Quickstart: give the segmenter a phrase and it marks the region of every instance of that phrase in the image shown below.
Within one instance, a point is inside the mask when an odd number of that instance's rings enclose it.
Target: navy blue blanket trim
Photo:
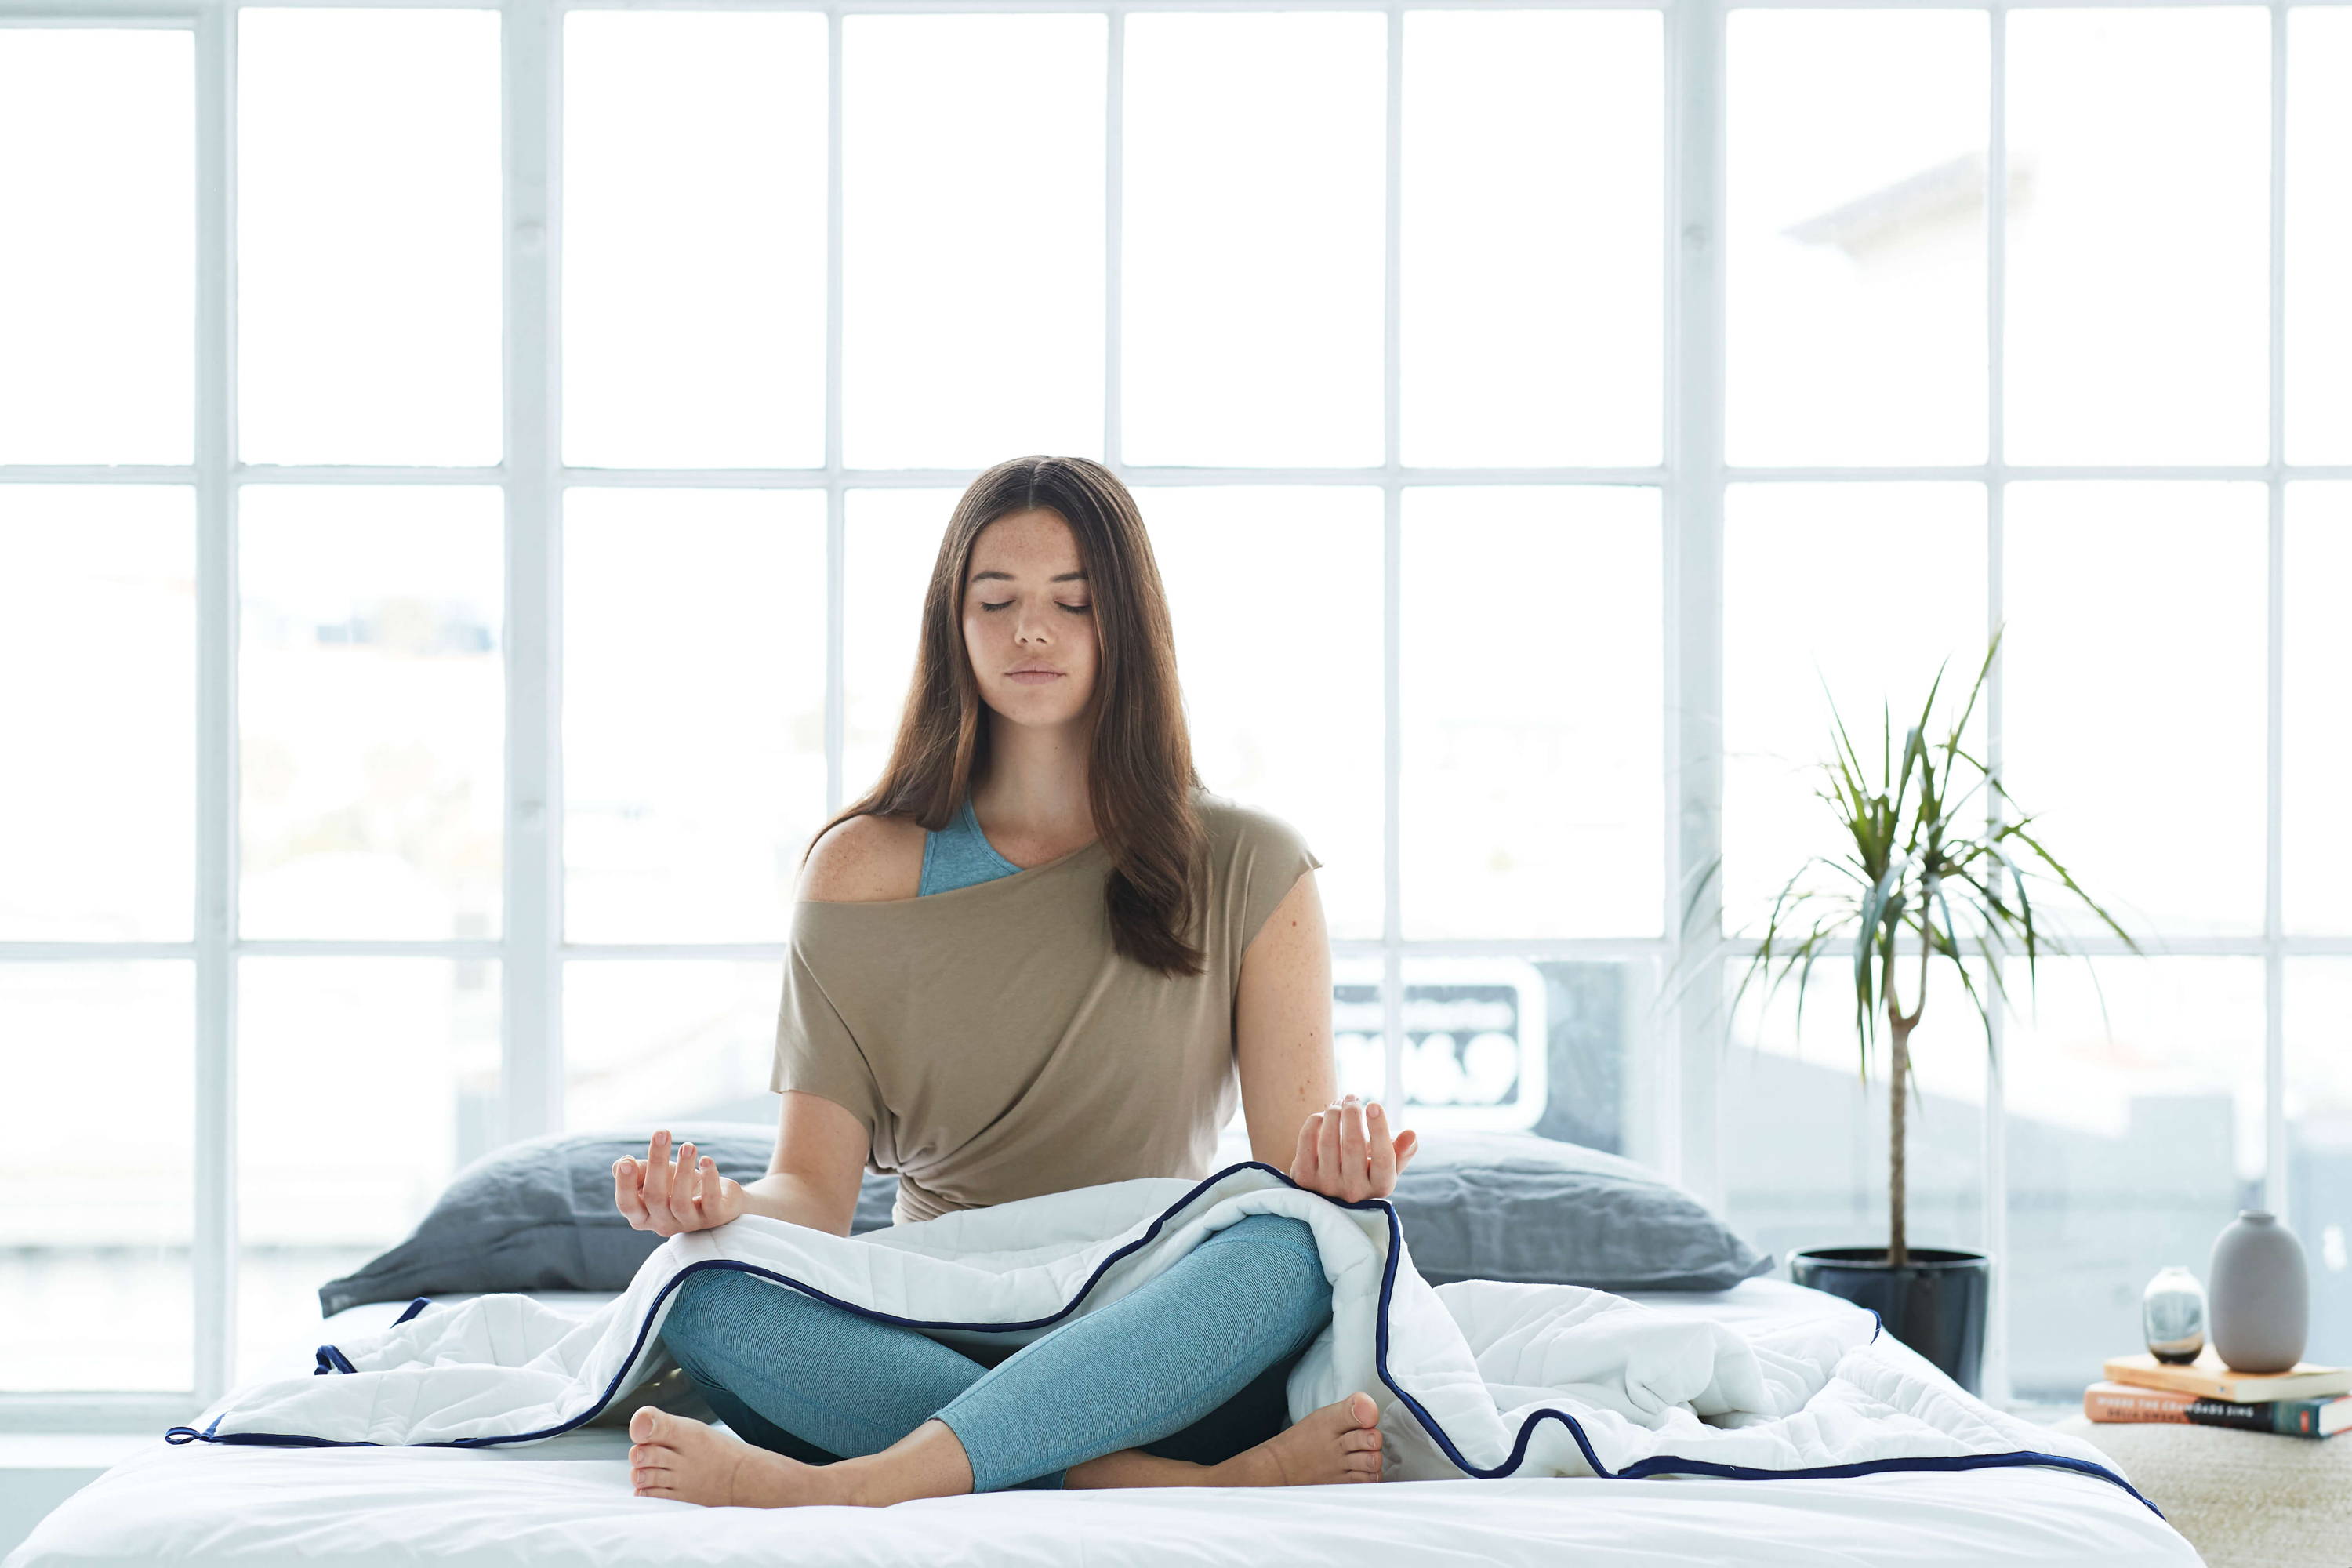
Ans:
[[[189,1442],[199,1440],[216,1442],[226,1440],[215,1436],[220,1418],[216,1417],[203,1430],[184,1426],[170,1427],[164,1435],[165,1441],[173,1446],[183,1446]]]
[[[1602,1465],[1580,1423],[1569,1414],[1548,1406],[1532,1412],[1523,1420],[1507,1458],[1497,1467],[1483,1468],[1471,1463],[1421,1403],[1394,1380],[1389,1366],[1390,1314],[1402,1231],[1392,1206],[1385,1204],[1391,1234],[1375,1322],[1377,1373],[1458,1468],[1479,1479],[1509,1476],[1523,1462],[1537,1426],[1548,1418],[1566,1426],[1594,1476],[1608,1479],[1640,1479],[1661,1474],[1698,1474],[1735,1479],[1755,1479],[1853,1477],[1892,1470],[1977,1468],[2047,1463],[2097,1477],[2119,1487],[2162,1519],[2161,1510],[2117,1473],[2084,1460],[2026,1451],[2000,1454],[1892,1459],[1792,1470],[1769,1470],[1655,1456],[1614,1472]],[[1883,1327],[1883,1320],[1874,1311],[1874,1343]]]
[[[1327,1200],[1344,1209],[1382,1211],[1390,1234],[1375,1320],[1375,1367],[1379,1377],[1413,1415],[1451,1462],[1470,1477],[1486,1479],[1509,1476],[1524,1462],[1534,1431],[1546,1419],[1566,1426],[1594,1475],[1603,1479],[1639,1479],[1664,1474],[1691,1474],[1737,1479],[1846,1478],[1899,1470],[1958,1470],[2045,1464],[2103,1479],[2124,1490],[2162,1519],[2161,1511],[2117,1473],[2087,1461],[2032,1451],[1885,1460],[1793,1470],[1769,1470],[1657,1455],[1614,1472],[1601,1463],[1580,1423],[1566,1412],[1545,1406],[1524,1418],[1506,1460],[1491,1468],[1471,1463],[1421,1402],[1397,1383],[1389,1367],[1390,1318],[1402,1237],[1394,1206],[1381,1199]],[[683,1267],[661,1288],[642,1320],[629,1353],[604,1393],[582,1414],[544,1430],[522,1434],[450,1439],[417,1445],[386,1445],[286,1434],[237,1433],[216,1435],[217,1419],[203,1432],[179,1426],[166,1433],[167,1440],[278,1447],[363,1447],[399,1446],[478,1447],[544,1439],[573,1429],[592,1419],[612,1401],[642,1353],[667,1300],[688,1276],[708,1269],[733,1269],[771,1280],[868,1319],[919,1330],[1013,1331],[1049,1326],[1072,1314],[1113,1266],[1152,1242],[1171,1220],[1218,1183],[1244,1169],[1256,1168],[1301,1191],[1286,1173],[1258,1161],[1237,1163],[1208,1176],[1161,1213],[1136,1239],[1107,1255],[1064,1307],[1046,1316],[1015,1323],[911,1320],[846,1301],[784,1274],[733,1260],[703,1260]],[[1884,1326],[1874,1311],[1874,1342]]]
[[[327,1344],[318,1347],[314,1374],[322,1375],[332,1373],[353,1373],[357,1370],[335,1345]],[[419,1297],[413,1300],[398,1317],[394,1319],[392,1326],[398,1326],[410,1321],[430,1304],[430,1298]]]

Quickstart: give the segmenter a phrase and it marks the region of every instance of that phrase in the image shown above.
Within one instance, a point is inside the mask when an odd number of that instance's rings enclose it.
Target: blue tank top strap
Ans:
[[[946,829],[927,832],[919,896],[949,890],[1018,873],[1023,869],[996,852],[982,834],[971,801],[968,796]]]

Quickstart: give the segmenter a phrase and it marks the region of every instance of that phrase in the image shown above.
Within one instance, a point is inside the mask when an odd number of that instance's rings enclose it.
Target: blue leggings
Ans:
[[[707,1268],[689,1275],[677,1289],[660,1336],[712,1408],[745,1441],[814,1464],[877,1452],[936,1417],[955,1432],[971,1465],[974,1491],[1061,1485],[1067,1467],[1129,1447],[1202,1464],[1222,1462],[1287,1426],[1286,1373],[1329,1320],[1331,1293],[1309,1226],[1293,1217],[1258,1213],[1211,1235],[1174,1265],[1116,1302],[1066,1321],[990,1365],[912,1329],[877,1321],[736,1269]]]

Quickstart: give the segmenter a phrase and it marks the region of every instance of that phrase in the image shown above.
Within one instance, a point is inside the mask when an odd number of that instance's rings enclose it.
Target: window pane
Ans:
[[[1833,958],[1818,965],[1806,986],[1801,1033],[1797,1025],[1798,978],[1792,974],[1766,1003],[1770,979],[1759,974],[1740,999],[1717,1085],[1721,1130],[1720,1170],[1727,1220],[1758,1248],[1777,1255],[1785,1270],[1790,1252],[1817,1247],[1885,1247],[1889,1234],[1889,1072],[1885,1037],[1870,1054],[1868,1082],[1861,1079],[1850,965]],[[1916,1091],[1906,1110],[1906,1240],[1916,1247],[1975,1249],[1982,1247],[1985,1032],[1953,968],[1942,961],[1930,972],[1921,1023],[1910,1040]],[[1897,985],[1906,1009],[1917,1002],[1916,963],[1906,963]],[[1738,990],[1747,965],[1727,965],[1726,1001]]]
[[[1334,1054],[1339,1092],[1382,1098],[1387,1094],[1381,960],[1374,956],[1334,957],[1332,962]],[[1229,1127],[1245,1130],[1244,1109],[1238,1104]]]
[[[2352,844],[2342,830],[2346,780],[2352,775],[2352,621],[2343,613],[2343,584],[2352,581],[2352,483],[2289,485],[2285,520],[2284,896],[2285,925],[2294,933],[2352,934]]]
[[[782,941],[801,853],[823,820],[825,785],[825,498],[822,490],[570,490],[564,504],[565,937],[573,942]]]
[[[491,1147],[499,1085],[500,1003],[496,966],[487,962],[397,958],[257,958],[241,961],[237,1019],[238,1262],[236,1379],[239,1382],[308,1374],[320,1311],[317,1289],[402,1239],[433,1204],[454,1170]]]
[[[888,758],[914,670],[924,597],[958,490],[895,489],[845,492],[845,807],[877,783]]]
[[[193,968],[186,963],[0,963],[0,1065],[10,1089],[0,1100],[0,1179],[10,1197],[0,1208],[0,1300],[8,1303],[9,1331],[0,1338],[0,1393],[69,1390],[184,1390],[193,1387],[191,1274],[194,1102]]]
[[[2008,21],[2010,150],[2017,177],[2031,186],[2011,208],[2009,232],[2006,403],[2008,457],[2020,463],[2259,463],[2267,450],[2269,64],[2268,13],[2257,7],[2019,10]]]
[[[1138,490],[1171,605],[1195,763],[1208,788],[1280,816],[1296,826],[1325,866],[1315,874],[1334,938],[1379,938],[1383,917],[1384,709],[1381,650],[1381,497],[1374,489],[1182,487]]]
[[[2297,7],[2287,12],[2288,26],[2285,388],[2285,440],[2287,459],[2301,463],[2352,463],[2352,98],[2342,88],[2352,77],[2352,11],[2338,7]]]
[[[249,486],[241,490],[242,634],[239,650],[243,871],[239,922],[245,937],[446,939],[496,935],[500,919],[503,795],[502,537],[499,491],[478,487]]]
[[[1865,760],[1877,757],[1882,726],[1891,718],[1898,743],[1943,667],[1938,735],[1960,711],[1986,649],[1984,491],[1976,484],[1753,484],[1730,487],[1725,501],[1725,915],[1727,929],[1760,935],[1775,897],[1811,855],[1836,855],[1850,847],[1817,792],[1832,752],[1832,700]],[[1982,758],[1983,702],[1970,721],[1972,754]]]
[[[1386,20],[1379,14],[1310,12],[1189,15],[1133,12],[1126,22],[1124,122],[1124,461],[1150,465],[1371,465],[1381,461]]]
[[[1663,111],[1662,22],[1654,12],[1410,11],[1405,14],[1402,193],[1403,461],[1412,465],[1634,465],[1658,461],[1661,436]]]
[[[1515,957],[1414,957],[1404,961],[1402,1100],[1396,1124],[1425,1130],[1460,1128],[1526,1131],[1613,1152],[1622,1150],[1625,1093],[1623,1033],[1628,1019],[1622,964],[1610,963],[1537,963]],[[1378,1009],[1370,1016],[1377,1047]]]
[[[1653,1018],[1644,1001],[1656,970],[1649,963],[1580,961],[1538,961],[1533,966],[1546,978],[1547,1091],[1545,1106],[1532,1130],[1539,1135],[1654,1163],[1657,1157],[1647,1065],[1655,1058]]]
[[[614,1129],[651,1134],[657,1127],[686,1121],[732,1121],[775,1124],[779,1100],[769,1089],[782,973],[778,963],[706,961],[573,961],[564,966],[566,1126],[573,1130]]]
[[[1402,1021],[1405,1038],[1402,1094],[1390,1101],[1397,1127],[1516,1129],[1598,1150],[1643,1157],[1640,1089],[1632,1077],[1638,1059],[1630,1046],[1635,1017],[1631,988],[1636,966],[1616,962],[1430,958],[1407,960]],[[1334,956],[1333,1031],[1339,1089],[1386,1100],[1381,962],[1374,956]],[[1244,1119],[1237,1109],[1218,1154],[1220,1164],[1243,1156],[1229,1142],[1245,1136]]]
[[[1985,224],[1989,34],[1983,12],[1741,11],[1728,15],[1727,455],[1738,464],[1974,462],[1985,458],[1987,307]]]
[[[238,9],[237,289],[240,453],[247,462],[491,465],[501,458],[500,32],[493,10]]]
[[[1418,1123],[1526,1129],[1541,1113],[1548,1089],[1543,976],[1523,959],[1434,958],[1412,961],[1405,969],[1403,1085],[1408,1115]]]
[[[817,12],[768,13],[568,11],[563,14],[563,454],[569,464],[608,467],[816,467],[824,461],[827,23]]]
[[[1105,19],[1101,15],[851,16],[843,24],[845,460],[852,467],[982,468],[1027,451],[1099,455],[1103,434]]]
[[[0,941],[188,941],[192,933],[194,845],[194,592],[193,492],[179,486],[0,486],[0,668],[16,673],[0,682],[0,735],[20,765],[0,765]]]
[[[2014,484],[2007,497],[2004,783],[2040,824],[2035,835],[2134,935],[2190,932],[2254,934],[2262,929],[2264,883],[2266,493],[2254,483]],[[2062,929],[2090,931],[2097,922],[2060,898],[2041,912]]]
[[[2017,964],[2009,979],[2023,1016],[2011,1018],[2004,1047],[2010,1247],[2002,1268],[2009,1297],[2011,1379],[2019,1396],[2055,1401],[2078,1399],[2089,1368],[2137,1341],[2140,1293],[2159,1268],[2180,1264],[2205,1279],[2212,1240],[2242,1207],[2257,1206],[2263,1156],[2263,979],[2260,959],[2164,957],[2043,961],[2035,1005]]]
[[[2310,1338],[2304,1360],[2341,1365],[2352,1360],[2352,958],[2329,957],[2287,960],[2284,1015],[2290,1222],[2303,1244],[2313,1289]]]
[[[37,153],[0,159],[0,205],[14,237],[38,236],[37,241],[0,247],[0,463],[189,463],[193,457],[194,191],[193,32],[179,28],[0,28],[0,147]]]
[[[1660,931],[1662,901],[1661,621],[1658,493],[1646,488],[1411,488],[1403,492],[1402,716],[1403,928],[1413,938],[1645,936]]]
[[[1536,1135],[1637,1158],[1653,1157],[1645,1140],[1633,984],[1648,966],[1612,961],[1430,958],[1405,963],[1403,1092],[1389,1102],[1399,1129],[1493,1128],[1532,1131]],[[1374,956],[1334,956],[1333,1031],[1339,1089],[1386,1100],[1381,959]],[[1238,1108],[1223,1134],[1217,1163],[1247,1157],[1245,1120]]]

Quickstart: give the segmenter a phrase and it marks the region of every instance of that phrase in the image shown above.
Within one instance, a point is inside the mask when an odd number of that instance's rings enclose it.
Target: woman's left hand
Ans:
[[[1352,1093],[1325,1110],[1307,1117],[1301,1126],[1290,1179],[1303,1188],[1345,1202],[1387,1197],[1417,1148],[1417,1135],[1410,1130],[1391,1137],[1384,1108],[1376,1102],[1366,1104]]]

